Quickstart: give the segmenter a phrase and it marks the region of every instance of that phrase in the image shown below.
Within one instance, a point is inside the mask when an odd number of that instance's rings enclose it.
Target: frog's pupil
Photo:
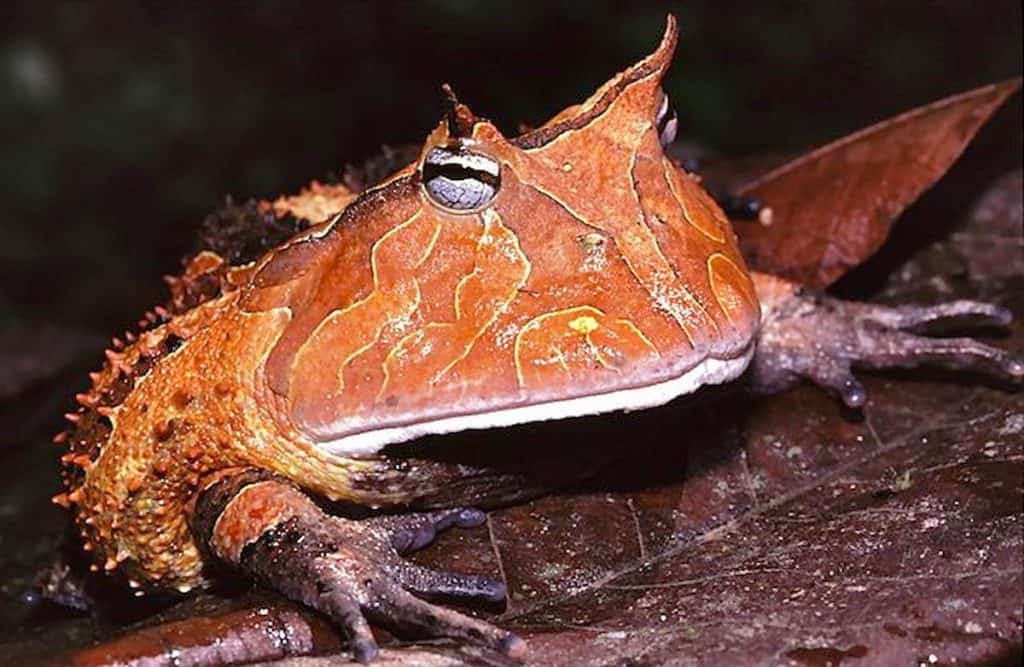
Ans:
[[[470,211],[478,209],[489,203],[497,193],[500,186],[500,165],[488,156],[456,148],[440,147],[431,150],[424,161],[422,171],[424,189],[430,198],[438,204],[446,208],[458,211]]]

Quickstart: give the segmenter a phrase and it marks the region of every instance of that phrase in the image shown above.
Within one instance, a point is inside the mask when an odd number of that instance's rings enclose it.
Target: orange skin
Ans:
[[[709,359],[735,360],[749,351],[759,323],[759,302],[727,218],[700,186],[663,154],[654,120],[662,78],[673,53],[677,31],[672,20],[658,51],[608,82],[583,104],[566,110],[543,127],[511,141],[459,103],[426,140],[420,159],[356,199],[342,188],[320,186],[267,207],[306,217],[342,210],[248,265],[223,271],[220,295],[145,333],[121,352],[114,352],[81,402],[109,421],[109,434],[96,453],[66,456],[70,492],[57,500],[75,506],[76,521],[100,568],[123,571],[134,585],[185,591],[204,583],[202,558],[186,522],[189,503],[206,478],[231,467],[252,466],[279,473],[315,495],[373,506],[403,504],[439,482],[421,476],[391,477],[376,486],[352,482],[386,475],[386,460],[330,454],[320,444],[364,432],[653,385]],[[422,188],[422,166],[429,149],[457,142],[501,164],[501,186],[492,202],[472,213],[441,208]],[[176,337],[118,402],[104,404],[104,394],[171,337]],[[207,252],[194,259],[190,271],[201,275],[222,260]]]

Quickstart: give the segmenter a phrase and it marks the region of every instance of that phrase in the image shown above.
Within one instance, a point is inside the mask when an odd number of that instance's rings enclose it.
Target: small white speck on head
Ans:
[[[495,344],[500,348],[505,348],[513,344],[514,340],[520,329],[519,325],[515,323],[510,323],[495,334]]]
[[[577,237],[577,241],[583,254],[583,260],[580,266],[580,270],[586,272],[598,272],[604,270],[608,263],[607,250],[608,241],[603,235],[595,232],[591,232]]]

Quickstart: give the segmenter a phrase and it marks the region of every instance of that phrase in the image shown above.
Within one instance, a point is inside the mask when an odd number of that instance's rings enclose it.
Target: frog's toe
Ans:
[[[909,305],[890,307],[871,304],[850,304],[852,311],[851,320],[859,342],[854,361],[857,365],[867,368],[911,367],[921,365],[929,365],[976,372],[1018,383],[1024,377],[1024,360],[1009,351],[983,343],[970,337],[936,338],[923,335],[955,329],[964,330],[983,327],[1007,327],[1014,317],[1008,309],[989,303],[970,300],[956,300],[933,305]]]
[[[383,580],[373,584],[374,604],[366,610],[374,619],[397,627],[407,632],[434,637],[447,637],[485,646],[516,659],[525,657],[526,643],[514,634],[483,621],[420,599],[403,588],[387,580]]]
[[[500,580],[490,577],[432,570],[407,563],[396,575],[405,588],[419,596],[429,598],[471,599],[493,604],[504,602],[507,596],[506,585]]]
[[[1024,377],[1024,361],[1006,350],[980,342],[971,338],[931,338],[900,332],[889,331],[879,335],[863,352],[860,365],[871,368],[882,368],[928,364],[958,370],[968,370],[1019,383]]]
[[[853,374],[848,363],[840,359],[828,359],[815,366],[809,366],[805,371],[805,378],[823,389],[832,393],[839,397],[845,405],[851,408],[858,408],[863,406],[867,399],[867,393],[864,387]]]
[[[908,305],[895,307],[873,306],[866,306],[865,318],[888,328],[922,332],[940,330],[946,327],[983,327],[987,326],[1006,327],[1012,322],[1013,317],[1012,312],[1005,308],[990,303],[971,300],[956,300],[933,305]]]
[[[452,527],[468,528],[480,525],[486,521],[486,514],[480,510],[469,508],[456,508],[408,515],[387,516],[369,520],[370,522],[381,527],[390,534],[393,547],[401,554],[408,553],[422,548],[431,543],[439,532]]]
[[[368,520],[368,524],[377,527],[389,535],[393,548],[401,555],[422,548],[434,540],[437,534],[452,527],[469,528],[478,526],[486,521],[486,514],[480,510],[471,508],[457,508],[407,515],[386,516]],[[490,577],[435,571],[404,562],[401,567],[396,569],[395,575],[406,589],[424,597],[436,597],[473,599],[489,603],[500,603],[506,599],[506,588],[503,582]]]
[[[349,596],[331,587],[326,587],[320,595],[317,607],[339,625],[349,640],[349,646],[356,661],[366,664],[375,660],[379,653],[379,648],[368,622],[361,612],[359,604]]]
[[[525,653],[525,644],[515,635],[488,623],[420,599],[417,595],[443,594],[447,596],[480,597],[483,593],[498,599],[504,599],[504,586],[486,578],[436,572],[387,558],[374,562],[348,548],[317,559],[311,573],[319,595],[310,604],[332,618],[347,634],[355,658],[362,663],[371,662],[379,652],[366,618],[406,634],[429,637],[444,637],[486,646],[516,659]]]

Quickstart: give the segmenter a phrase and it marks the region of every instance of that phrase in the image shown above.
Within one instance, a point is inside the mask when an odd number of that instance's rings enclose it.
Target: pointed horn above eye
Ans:
[[[656,71],[660,77],[668,68],[672,61],[678,40],[678,22],[674,15],[666,14],[666,27],[658,47],[649,55],[620,74],[606,85],[617,83],[629,83],[643,78]]]
[[[652,53],[603,84],[584,103],[569,107],[540,127],[516,138],[514,142],[517,146],[527,149],[539,148],[566,132],[583,128],[613,107],[617,98],[634,85],[639,85],[656,89],[672,61],[678,38],[678,22],[672,14],[666,16],[666,28],[658,47]]]
[[[644,62],[649,62],[656,67],[663,70],[667,68],[673,57],[678,41],[678,22],[673,14],[667,14],[666,19],[666,28],[661,41],[656,51],[646,58]]]
[[[460,102],[449,84],[444,83],[441,87],[445,108],[445,115],[449,136],[453,138],[466,138],[472,136],[473,127],[477,119],[468,106]]]

